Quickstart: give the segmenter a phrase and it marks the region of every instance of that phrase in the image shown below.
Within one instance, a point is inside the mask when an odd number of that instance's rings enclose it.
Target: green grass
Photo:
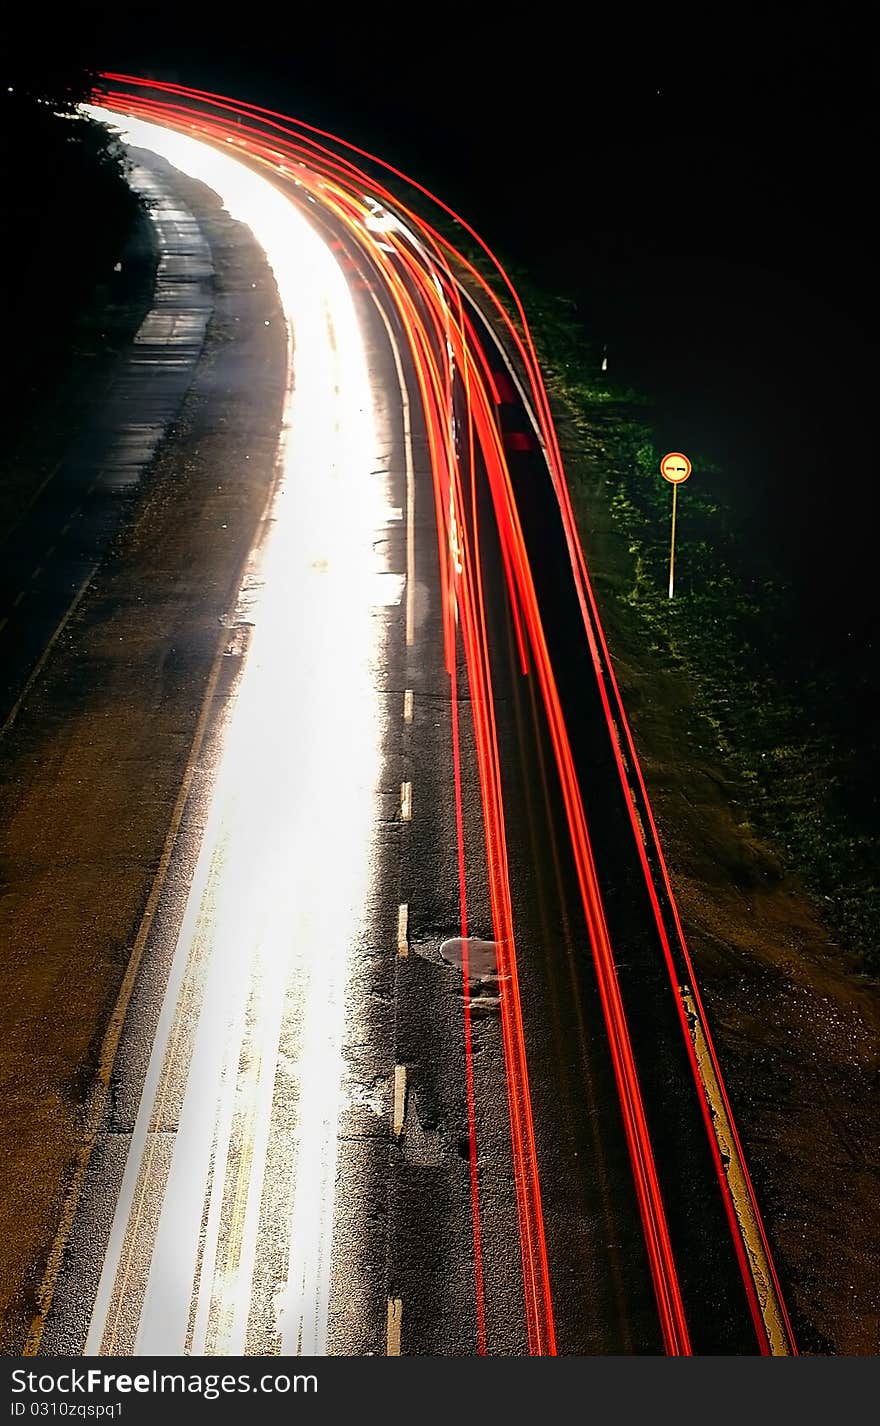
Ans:
[[[716,756],[743,790],[753,820],[771,838],[786,865],[798,871],[821,903],[822,916],[847,948],[859,954],[867,970],[880,969],[880,889],[877,884],[877,841],[872,828],[861,828],[838,798],[840,780],[858,777],[859,748],[841,749],[834,726],[816,716],[833,695],[834,670],[807,665],[792,669],[782,641],[793,592],[782,580],[748,569],[737,547],[734,513],[701,489],[699,475],[719,470],[692,450],[695,475],[680,489],[676,557],[676,599],[667,598],[671,493],[658,468],[663,453],[656,441],[649,402],[638,403],[634,392],[604,385],[593,353],[570,319],[554,317],[553,305],[530,293],[526,305],[552,395],[577,432],[576,450],[567,463],[573,498],[583,515],[587,488],[594,490],[597,461],[613,524],[625,542],[629,570],[615,597],[648,654],[685,673]],[[601,452],[594,450],[597,431],[602,433]]]
[[[876,874],[878,850],[873,816],[853,812],[863,760],[876,759],[876,740],[857,723],[846,736],[839,722],[841,699],[840,669],[820,660],[793,665],[784,632],[795,612],[793,588],[742,553],[736,513],[701,485],[700,474],[725,475],[698,450],[689,450],[695,474],[680,491],[675,600],[667,598],[672,488],[660,477],[656,409],[644,394],[609,381],[570,300],[535,288],[524,269],[506,264],[523,300],[552,401],[565,426],[567,476],[588,554],[596,499],[604,502],[618,543],[615,580],[603,582],[599,598],[614,601],[616,617],[626,628],[628,646],[643,649],[645,670],[672,667],[689,681],[701,755],[716,759],[754,823],[774,846],[783,864],[799,874],[815,896],[821,915],[841,945],[855,953],[868,973],[880,971],[880,888]],[[505,287],[485,257],[453,223],[430,218],[468,257],[504,301]]]

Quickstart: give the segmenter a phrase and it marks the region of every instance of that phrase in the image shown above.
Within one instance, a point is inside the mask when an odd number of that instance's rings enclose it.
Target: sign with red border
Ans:
[[[664,478],[674,485],[682,483],[688,479],[692,471],[691,461],[683,454],[679,452],[673,452],[664,456],[660,463],[660,471]]]

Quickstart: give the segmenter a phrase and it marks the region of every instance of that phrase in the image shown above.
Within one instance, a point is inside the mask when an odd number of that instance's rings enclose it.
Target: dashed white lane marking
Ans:
[[[401,820],[405,822],[410,822],[412,815],[412,785],[410,781],[406,781],[401,784]]]
[[[401,1356],[402,1307],[402,1298],[388,1298],[387,1320],[386,1355],[391,1356]]]
[[[408,903],[399,904],[398,919],[397,942],[397,954],[402,958],[407,957],[409,952],[408,939]]]
[[[413,719],[413,693],[411,689],[407,689],[404,693],[403,710],[403,718],[405,723],[411,724]]]
[[[403,1131],[405,1118],[407,1083],[407,1071],[405,1065],[396,1065],[394,1072],[394,1085],[392,1129],[395,1138],[399,1138]]]

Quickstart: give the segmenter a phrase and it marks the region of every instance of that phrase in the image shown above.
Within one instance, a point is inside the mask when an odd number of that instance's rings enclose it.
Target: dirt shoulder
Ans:
[[[880,989],[840,947],[822,921],[816,901],[749,819],[749,792],[719,760],[714,732],[698,710],[688,676],[652,645],[627,599],[633,583],[633,558],[610,513],[615,481],[609,473],[602,428],[576,429],[562,412],[559,423],[585,549],[688,938],[693,953],[724,1073],[801,1351],[840,1354],[875,1354],[880,1340],[880,1166],[876,1150],[876,1099],[880,1029]]]
[[[20,1352],[73,1170],[100,1047],[155,877],[227,617],[273,481],[286,371],[286,334],[272,277],[250,234],[226,216],[213,194],[180,179],[181,200],[195,213],[213,252],[216,306],[192,387],[138,495],[130,520],[97,573],[12,727],[0,741],[0,938],[4,947],[4,974],[0,982],[0,1083],[4,1104],[0,1138],[0,1350]]]

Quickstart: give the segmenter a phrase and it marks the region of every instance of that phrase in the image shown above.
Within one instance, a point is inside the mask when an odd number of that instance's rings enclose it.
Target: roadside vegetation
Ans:
[[[589,538],[589,513],[583,498],[595,481],[598,462],[613,522],[629,555],[628,580],[615,596],[640,628],[651,655],[687,673],[704,730],[749,805],[756,825],[771,836],[784,863],[799,872],[820,901],[823,917],[847,948],[859,954],[867,970],[880,970],[880,886],[877,879],[878,849],[870,770],[878,765],[877,721],[858,713],[868,674],[821,646],[808,658],[800,640],[794,648],[788,635],[798,616],[793,587],[752,563],[739,545],[731,510],[707,493],[699,475],[723,474],[691,450],[695,476],[680,490],[676,559],[676,599],[667,596],[671,489],[659,474],[660,449],[654,435],[651,406],[605,381],[596,356],[563,306],[532,296],[530,306],[552,392],[566,410],[581,439],[568,464],[585,538]]]
[[[691,731],[703,754],[714,751],[757,828],[769,836],[783,862],[803,876],[835,936],[872,974],[880,971],[880,891],[876,825],[880,724],[861,707],[869,695],[870,672],[860,655],[848,660],[845,647],[829,651],[790,637],[798,621],[797,592],[743,546],[734,511],[723,503],[723,472],[689,448],[695,474],[680,492],[675,600],[666,598],[671,490],[658,474],[660,450],[650,399],[611,381],[569,302],[534,288],[525,272],[516,272],[551,393],[565,425],[567,470],[585,544],[590,548],[596,499],[603,500],[616,536],[615,575],[599,592],[642,643],[646,658],[687,676],[699,729]],[[87,70],[52,70],[36,86],[18,71],[3,86],[1,173],[5,201],[2,236],[7,331],[14,334],[15,359],[5,381],[7,449],[76,360],[93,356],[107,346],[117,261],[141,209],[125,180],[123,154],[101,127],[77,115],[75,106],[90,90]],[[501,285],[482,254],[467,252],[503,296]],[[447,227],[459,247],[464,234]]]
[[[14,56],[3,71],[0,176],[3,191],[2,260],[5,325],[12,359],[4,380],[4,425],[7,449],[34,418],[46,394],[58,385],[74,359],[100,351],[105,344],[103,312],[119,281],[115,266],[142,207],[125,181],[122,152],[103,128],[76,113],[76,104],[88,96],[91,78],[85,69],[32,71]]]
[[[734,511],[723,500],[724,471],[689,448],[695,474],[679,491],[675,599],[668,599],[671,487],[660,477],[656,411],[649,396],[614,383],[602,369],[602,352],[590,342],[570,300],[536,288],[525,271],[507,263],[524,303],[561,430],[571,494],[588,556],[596,553],[596,501],[602,502],[616,546],[597,582],[601,605],[627,632],[627,644],[641,648],[645,666],[685,676],[692,699],[686,736],[701,758],[714,759],[750,820],[743,826],[767,837],[783,865],[803,878],[831,935],[870,977],[880,972],[880,896],[876,774],[880,763],[880,725],[866,708],[872,672],[861,650],[828,649],[792,635],[803,619],[797,591],[746,545]],[[462,232],[448,223],[443,228],[504,300],[504,287],[483,254],[462,242]]]

